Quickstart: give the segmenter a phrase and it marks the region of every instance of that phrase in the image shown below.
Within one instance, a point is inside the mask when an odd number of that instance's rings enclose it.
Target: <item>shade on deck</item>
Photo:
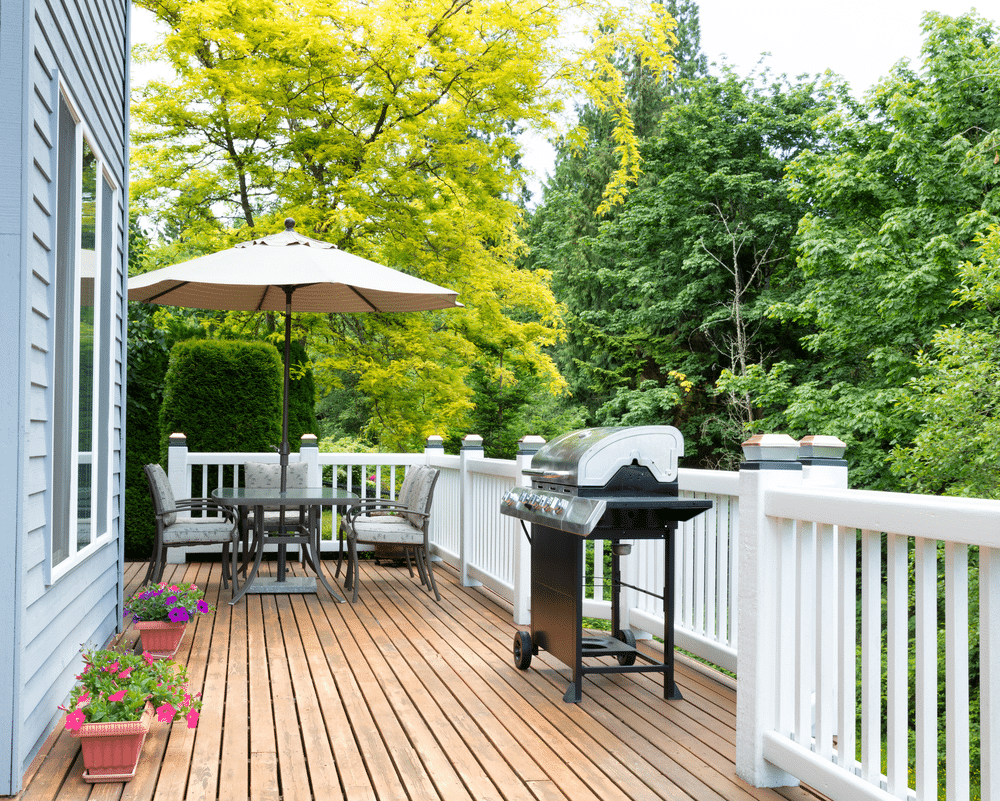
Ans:
[[[604,674],[587,676],[580,705],[562,702],[570,670],[543,651],[523,673],[512,665],[511,646],[514,630],[510,608],[485,591],[461,587],[451,570],[439,570],[440,605],[407,575],[406,569],[362,563],[359,603],[335,604],[325,590],[307,596],[248,596],[233,608],[221,586],[219,562],[168,567],[164,581],[195,581],[218,610],[190,625],[177,658],[188,664],[193,686],[205,695],[199,728],[154,723],[135,779],[127,784],[85,785],[78,741],[59,728],[26,774],[22,799],[275,799],[384,799],[499,801],[669,799],[705,801],[813,801],[821,797],[804,787],[758,791],[737,778],[733,767],[736,699],[733,682],[679,660],[676,676],[684,701],[664,702],[659,674]],[[127,591],[135,588],[146,569],[145,563],[128,564]]]

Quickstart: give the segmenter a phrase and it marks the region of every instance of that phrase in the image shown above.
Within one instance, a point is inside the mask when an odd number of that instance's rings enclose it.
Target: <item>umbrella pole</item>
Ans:
[[[280,490],[285,493],[287,487],[287,468],[289,460],[290,447],[289,438],[289,399],[290,375],[291,310],[293,287],[285,287],[286,302],[285,319],[284,362],[283,387],[282,432],[282,442],[280,447],[281,481]]]
[[[291,304],[294,287],[284,286],[286,298],[285,321],[284,362],[283,379],[282,440],[279,450],[280,466],[280,490],[283,495],[287,489],[287,471],[290,450],[289,437],[289,403],[290,369],[291,311]],[[282,543],[278,548],[278,581],[283,582],[285,578],[286,545]],[[285,532],[285,506],[281,504],[279,518],[279,530]]]

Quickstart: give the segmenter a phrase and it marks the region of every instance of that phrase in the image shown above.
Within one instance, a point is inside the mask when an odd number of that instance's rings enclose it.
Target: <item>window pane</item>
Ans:
[[[98,263],[96,258],[97,194],[97,160],[88,143],[84,139],[82,159],[82,202],[80,211],[81,251],[79,283],[80,310],[79,315],[78,430],[78,451],[77,548],[81,549],[90,543],[92,538],[93,453],[94,427],[94,354],[95,336],[94,291]]]

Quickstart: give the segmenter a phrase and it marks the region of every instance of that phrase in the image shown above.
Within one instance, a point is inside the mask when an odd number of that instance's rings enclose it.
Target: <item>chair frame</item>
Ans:
[[[162,538],[167,527],[165,520],[168,515],[199,511],[217,513],[220,522],[225,522],[232,525],[230,540],[222,543],[223,549],[223,586],[228,589],[230,574],[233,584],[233,593],[237,591],[236,557],[238,553],[239,530],[237,517],[233,510],[210,498],[173,500],[174,508],[166,508],[158,491],[152,475],[154,469],[163,469],[159,465],[151,464],[144,467],[154,509],[156,525],[154,548],[147,571],[143,580],[144,584],[160,581],[166,562],[166,548],[207,544],[202,540],[181,541],[165,544]],[[230,545],[232,545],[232,559],[230,559]]]
[[[344,583],[345,589],[352,590],[352,602],[356,602],[358,595],[358,567],[357,544],[370,542],[359,536],[354,526],[355,519],[375,511],[383,511],[420,517],[421,523],[417,530],[423,534],[423,544],[403,544],[411,577],[413,573],[410,561],[411,552],[416,563],[421,583],[434,593],[436,600],[440,601],[441,597],[435,582],[429,548],[429,524],[430,510],[437,481],[441,472],[435,468],[428,468],[434,470],[434,475],[428,495],[426,509],[423,511],[409,507],[397,501],[386,499],[366,499],[348,509],[341,519],[341,527],[348,544],[348,563]],[[336,574],[339,575],[343,553],[342,541]]]

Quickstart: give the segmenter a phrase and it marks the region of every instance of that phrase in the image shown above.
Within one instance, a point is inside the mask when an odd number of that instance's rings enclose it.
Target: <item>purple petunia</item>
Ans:
[[[190,619],[190,615],[186,609],[182,606],[174,606],[169,611],[168,616],[170,621],[175,622],[186,622]]]
[[[203,614],[207,614],[210,610],[209,604],[203,599],[197,602],[197,611]]]

